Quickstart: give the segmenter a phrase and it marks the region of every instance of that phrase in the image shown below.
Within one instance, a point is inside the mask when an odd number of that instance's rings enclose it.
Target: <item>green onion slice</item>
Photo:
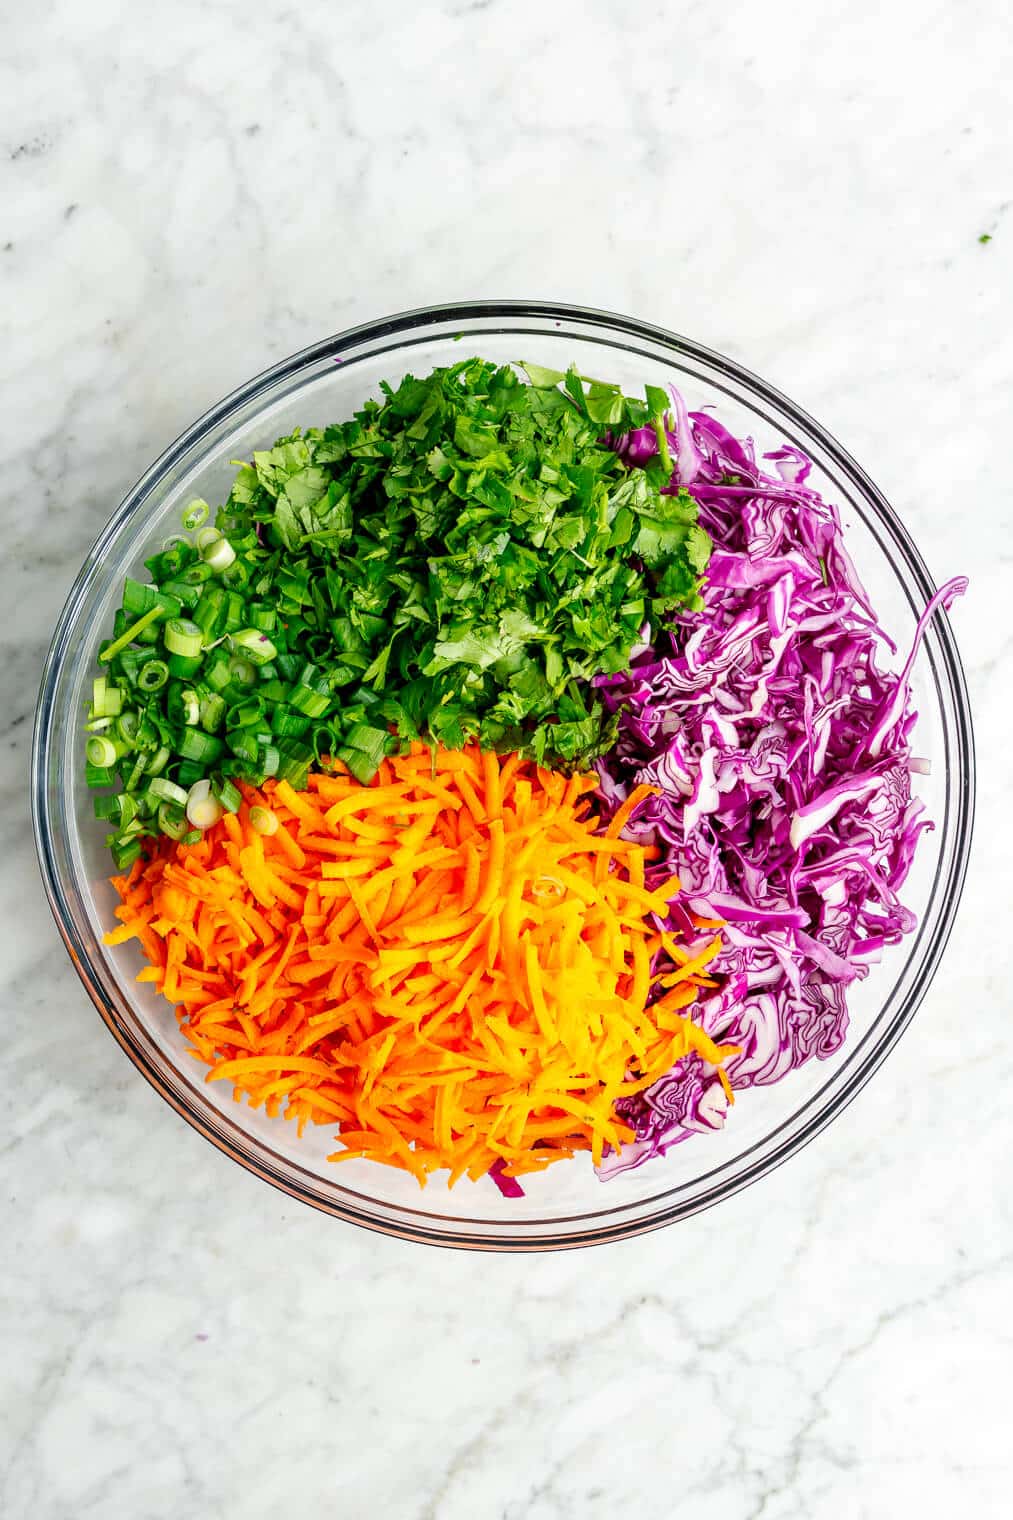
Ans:
[[[156,620],[163,615],[164,610],[161,605],[156,605],[147,611],[118,638],[105,648],[99,655],[99,660],[104,663],[111,660],[130,644]]]
[[[167,779],[159,776],[152,779],[148,787],[148,791],[152,797],[157,799],[161,802],[171,803],[179,807],[185,807],[188,796],[186,789]]]
[[[204,779],[193,784],[188,795],[186,803],[186,817],[194,828],[202,830],[210,827],[221,818],[223,810],[222,802],[212,794],[210,780]]]
[[[88,740],[86,746],[86,758],[88,763],[97,767],[108,767],[114,764],[117,758],[116,746],[107,738],[97,734]]]
[[[276,659],[278,652],[273,642],[260,630],[248,626],[232,634],[233,645],[258,666],[264,665]]]
[[[264,836],[270,836],[276,833],[279,826],[277,817],[272,811],[260,806],[255,806],[250,809],[249,818],[250,823],[255,832]]]
[[[227,539],[220,537],[201,553],[205,564],[215,573],[221,573],[228,569],[236,560],[235,551]]]
[[[189,619],[173,618],[167,622],[164,632],[165,646],[170,653],[192,657],[200,654],[203,644],[203,637],[200,627]]]
[[[187,531],[192,531],[201,527],[207,522],[210,512],[209,504],[201,498],[195,498],[182,513],[182,525]]]
[[[167,663],[159,659],[152,659],[142,666],[138,673],[137,680],[137,685],[140,690],[147,693],[154,692],[165,685],[169,677],[169,671]]]

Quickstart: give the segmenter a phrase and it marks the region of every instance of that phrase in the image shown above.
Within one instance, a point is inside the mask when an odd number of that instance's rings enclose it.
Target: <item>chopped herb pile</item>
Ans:
[[[127,581],[89,716],[88,781],[97,788],[122,781],[123,791],[96,799],[120,869],[138,856],[145,833],[184,839],[239,803],[235,779],[257,784],[274,775],[304,787],[308,768],[336,756],[362,781],[370,780],[383,756],[420,739],[456,750],[471,740],[563,770],[585,767],[611,744],[616,729],[591,679],[624,670],[644,627],[655,634],[674,609],[699,609],[698,583],[711,547],[687,492],[666,493],[671,472],[665,449],[639,467],[622,460],[605,438],[649,426],[665,439],[666,393],[647,386],[645,401],[624,397],[616,386],[528,365],[526,385],[513,369],[472,358],[419,379],[408,376],[345,423],[291,434],[243,465],[211,528],[205,502],[190,505],[183,534],[146,562],[152,582]]]

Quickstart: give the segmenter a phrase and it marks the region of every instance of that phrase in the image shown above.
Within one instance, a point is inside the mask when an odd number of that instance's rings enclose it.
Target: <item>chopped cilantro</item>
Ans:
[[[649,386],[645,401],[628,398],[614,384],[526,365],[527,385],[513,368],[473,358],[383,387],[383,401],[368,401],[349,422],[292,433],[242,466],[220,517],[258,525],[258,546],[246,554],[255,595],[277,607],[290,650],[323,670],[332,695],[322,747],[343,756],[358,776],[373,774],[391,729],[402,742],[421,736],[451,748],[474,739],[498,750],[517,749],[551,766],[584,767],[610,744],[614,727],[589,683],[595,674],[623,670],[645,623],[655,630],[675,607],[699,607],[698,582],[711,550],[688,493],[663,494],[671,473],[661,457],[630,469],[605,442],[605,433],[653,425],[664,438],[665,393]]]

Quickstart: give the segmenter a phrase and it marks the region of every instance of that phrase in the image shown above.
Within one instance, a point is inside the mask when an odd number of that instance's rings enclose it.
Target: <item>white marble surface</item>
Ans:
[[[0,1513],[8,1520],[258,1520],[274,1514],[403,1520],[865,1520],[1008,1515],[1013,1508],[1009,1418],[1013,1245],[1008,823],[1013,580],[1008,456],[1013,339],[1013,162],[1009,130],[1010,28],[1005,3],[666,4],[641,8],[631,26],[613,0],[257,4],[42,0],[2,10],[0,156],[4,466],[0,514],[0,729],[3,1075],[0,1410]],[[52,623],[82,555],[123,491],[180,427],[247,375],[316,337],[385,311],[473,295],[554,297],[626,311],[691,334],[764,373],[831,426],[897,503],[937,577],[966,570],[973,590],[954,615],[976,705],[982,786],[973,872],[946,963],[912,1030],[874,1082],[817,1143],[757,1188],[680,1227],[598,1252],[511,1259],[436,1252],[366,1235],[292,1204],[215,1153],[150,1091],[100,1027],[60,947],[39,886],[27,819],[26,776],[35,688]]]

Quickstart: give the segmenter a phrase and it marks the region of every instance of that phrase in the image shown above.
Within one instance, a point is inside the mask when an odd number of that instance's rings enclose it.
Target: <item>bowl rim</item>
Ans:
[[[566,321],[661,345],[676,358],[704,364],[748,390],[751,398],[774,406],[808,435],[869,503],[888,530],[925,604],[937,590],[920,554],[896,512],[863,469],[826,429],[783,393],[735,360],[668,329],[617,313],[553,301],[476,300],[416,308],[350,327],[293,353],[241,385],[206,410],[161,453],[125,495],[97,537],[70,588],[51,641],[41,679],[34,726],[31,765],[31,811],[36,850],[50,911],[79,977],[108,1030],[151,1086],[214,1147],[287,1195],[341,1220],[393,1237],[458,1249],[541,1251],[598,1244],[646,1233],[713,1206],[775,1169],[810,1142],[846,1108],[886,1058],[910,1024],[928,990],[951,933],[968,868],[974,816],[975,770],[973,728],[964,672],[948,617],[940,608],[934,615],[934,628],[953,706],[961,785],[956,798],[955,832],[948,880],[941,892],[945,908],[926,947],[913,985],[900,1009],[844,1084],[772,1150],[713,1188],[707,1196],[682,1199],[645,1217],[592,1225],[581,1231],[529,1233],[512,1239],[498,1235],[495,1227],[450,1233],[410,1220],[411,1210],[400,1210],[396,1221],[312,1191],[238,1144],[192,1109],[151,1063],[138,1041],[121,1023],[91,963],[90,955],[64,902],[48,819],[46,765],[54,718],[54,696],[79,598],[105,557],[106,550],[160,479],[219,423],[293,375],[354,346],[403,335],[439,322],[528,319]]]

